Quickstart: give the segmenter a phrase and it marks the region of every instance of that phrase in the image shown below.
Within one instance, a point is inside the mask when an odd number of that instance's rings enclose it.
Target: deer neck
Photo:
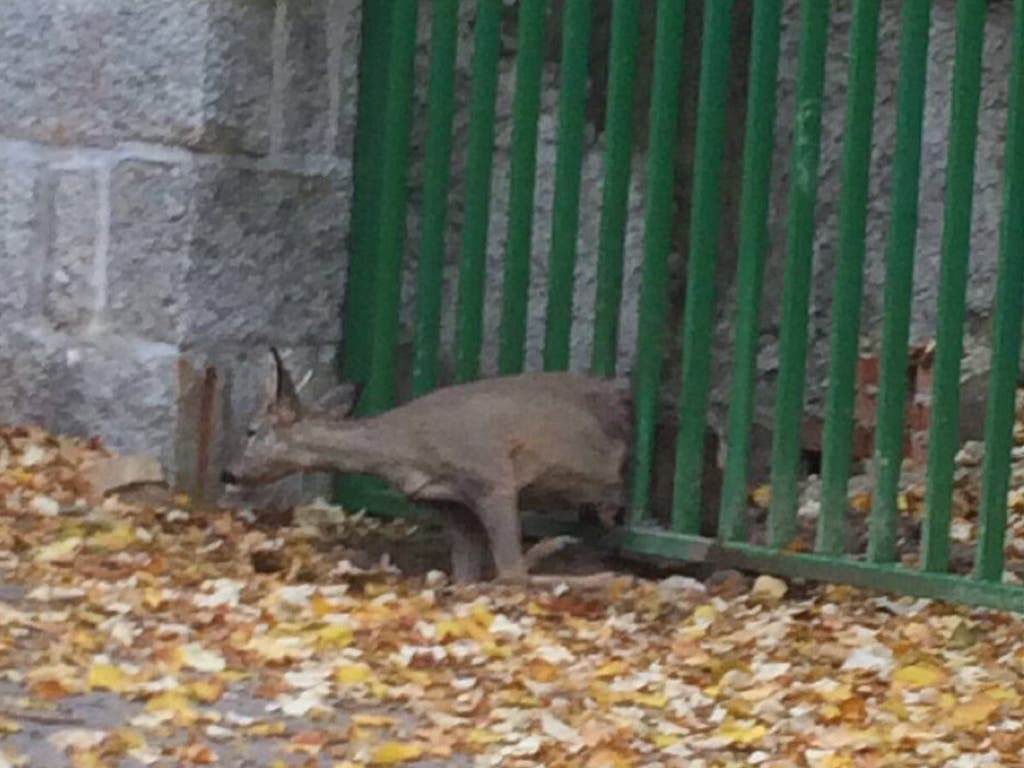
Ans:
[[[376,475],[390,480],[405,467],[416,463],[417,456],[407,431],[394,428],[388,421],[380,416],[334,422],[317,420],[295,425],[290,436],[291,448],[306,470],[331,470],[343,473]]]

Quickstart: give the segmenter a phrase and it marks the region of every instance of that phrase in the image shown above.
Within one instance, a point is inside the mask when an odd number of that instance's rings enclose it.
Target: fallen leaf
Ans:
[[[415,743],[408,743],[389,741],[378,745],[373,751],[370,758],[370,765],[393,765],[416,760],[423,755],[424,749],[422,745]]]
[[[896,668],[892,674],[893,681],[912,687],[929,687],[937,685],[944,681],[947,675],[943,670],[933,665],[921,663],[922,664],[912,664]]]
[[[762,575],[757,578],[754,583],[751,590],[751,595],[755,597],[766,598],[772,600],[780,600],[784,597],[788,590],[788,586],[784,580],[768,575]]]

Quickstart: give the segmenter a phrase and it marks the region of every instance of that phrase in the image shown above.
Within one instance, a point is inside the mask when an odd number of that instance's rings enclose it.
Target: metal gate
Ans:
[[[804,406],[810,285],[830,3],[804,0],[801,6],[780,334],[771,464],[771,498],[764,545],[747,544],[748,442],[754,404],[759,311],[766,250],[782,0],[753,0],[737,261],[732,379],[718,541],[698,536],[702,452],[712,339],[712,282],[716,262],[732,0],[707,0],[704,5],[683,337],[684,346],[671,525],[653,526],[647,516],[663,337],[685,2],[658,1],[653,76],[649,113],[642,280],[634,377],[636,429],[626,550],[677,559],[705,556],[753,569],[1001,607],[1024,608],[1024,589],[1002,583],[1012,429],[1019,366],[1024,253],[1024,0],[1014,0],[1014,23],[998,280],[996,290],[977,553],[972,575],[949,573],[950,523],[979,101],[986,1],[958,0],[946,177],[934,373],[920,567],[899,566],[896,545],[908,350],[931,0],[902,0],[896,128],[884,292],[884,325],[874,453],[875,474],[866,554],[844,552],[873,120],[880,0],[853,0],[820,501],[814,553],[789,552],[797,520],[800,422]],[[381,410],[393,405],[417,19],[418,1],[365,2],[350,276],[347,289],[345,373],[368,382],[363,409]],[[488,222],[493,215],[508,217],[498,366],[503,374],[522,370],[526,327],[545,0],[519,0],[509,204],[506,211],[490,209],[502,1],[477,0],[475,20],[455,345],[455,379],[466,381],[479,375]],[[454,106],[458,0],[433,0],[429,84],[414,327],[412,393],[422,394],[437,385],[442,269]],[[591,371],[600,375],[615,374],[633,111],[639,0],[613,0],[605,126],[603,189]],[[568,367],[591,1],[563,0],[553,228],[550,240],[544,367]],[[363,480],[342,481],[343,500],[379,509],[397,509],[396,497]]]

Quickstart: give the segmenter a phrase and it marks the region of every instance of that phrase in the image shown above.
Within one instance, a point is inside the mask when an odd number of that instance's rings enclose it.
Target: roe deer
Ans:
[[[272,350],[274,362],[267,402],[254,425],[242,456],[221,476],[225,483],[251,486],[269,483],[298,472],[325,471],[373,475],[384,479],[410,499],[439,509],[452,539],[452,575],[458,582],[482,579],[489,546],[499,581],[523,582],[532,563],[522,550],[519,505],[533,509],[595,507],[603,511],[625,507],[625,475],[632,428],[632,409],[629,389],[615,382],[571,373],[531,373],[488,379],[439,389],[376,416],[350,417],[361,390],[356,384],[343,383],[312,407],[302,406],[292,379],[276,350]]]

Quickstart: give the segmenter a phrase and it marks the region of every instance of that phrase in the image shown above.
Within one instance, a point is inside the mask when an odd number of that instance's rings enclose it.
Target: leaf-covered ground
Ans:
[[[190,509],[186,499],[91,499],[82,466],[104,454],[97,444],[11,427],[0,434],[0,765],[63,766],[588,766],[1011,766],[1024,764],[1024,624],[1014,615],[876,596],[842,587],[798,590],[770,577],[721,579],[708,586],[677,576],[661,581],[624,577],[599,592],[449,586],[441,574],[420,568],[405,576],[360,554],[352,543],[374,540],[397,555],[419,546],[424,564],[445,562],[432,540],[401,525],[376,523],[321,506],[299,511],[295,518],[272,528],[236,511]]]

